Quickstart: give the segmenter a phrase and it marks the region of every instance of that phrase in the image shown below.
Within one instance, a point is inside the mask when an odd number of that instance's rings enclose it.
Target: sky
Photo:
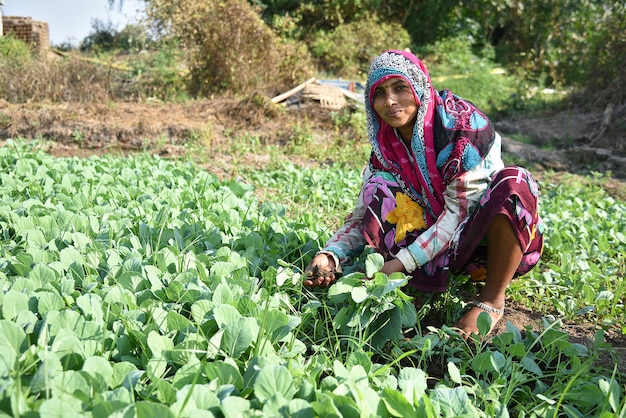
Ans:
[[[34,20],[48,22],[51,45],[59,45],[63,43],[69,43],[76,46],[93,31],[92,20],[97,19],[105,23],[111,22],[116,30],[120,30],[128,23],[136,22],[140,15],[139,11],[144,1],[138,0],[124,0],[125,6],[120,12],[118,4],[111,9],[108,5],[108,0],[6,0],[3,9],[3,15],[10,16],[30,17]]]

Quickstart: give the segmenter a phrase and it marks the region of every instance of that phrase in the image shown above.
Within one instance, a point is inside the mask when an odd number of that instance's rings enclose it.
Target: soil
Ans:
[[[284,145],[289,140],[290,128],[304,120],[319,136],[321,141],[330,140],[335,129],[331,117],[333,110],[325,108],[315,101],[302,102],[286,110],[257,95],[245,100],[218,98],[180,103],[161,103],[157,102],[92,104],[68,103],[58,104],[42,103],[11,104],[0,99],[0,138],[18,138],[37,139],[46,152],[58,157],[86,157],[102,154],[126,155],[148,151],[166,158],[177,158],[189,155],[188,143],[201,144],[193,149],[203,155],[203,167],[221,179],[233,177],[236,164],[259,168],[267,164],[270,156],[248,153],[236,160],[229,153],[229,142],[247,132],[252,137],[258,137],[265,143]],[[503,136],[503,151],[520,160],[539,178],[546,172],[579,173],[601,172],[606,174],[603,185],[619,199],[626,200],[626,106],[621,105],[594,112],[561,111],[518,120],[511,119],[494,122]],[[504,332],[507,321],[521,329],[542,329],[542,315],[527,307],[511,302],[493,333]],[[616,363],[626,376],[626,335],[619,329],[608,329],[605,336],[607,342],[615,348],[615,358],[607,352],[600,357],[600,365],[611,370]],[[593,324],[566,322],[561,327],[571,335],[570,341],[592,346],[598,328]],[[290,156],[288,160],[303,166],[316,166],[316,162]],[[513,140],[518,135],[529,138],[531,143],[524,143]]]

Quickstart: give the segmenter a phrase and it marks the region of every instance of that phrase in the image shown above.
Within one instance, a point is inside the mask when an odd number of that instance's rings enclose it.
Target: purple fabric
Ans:
[[[458,243],[412,273],[409,285],[421,291],[442,292],[447,289],[449,274],[467,274],[469,269],[486,266],[486,247],[482,241],[487,229],[496,215],[502,214],[507,216],[523,250],[523,258],[515,275],[522,275],[528,272],[538,263],[543,247],[542,223],[538,213],[538,189],[536,183],[528,171],[519,167],[507,167],[496,173],[479,204],[462,224]],[[419,236],[418,232],[409,232],[404,240],[395,244],[395,225],[385,221],[388,213],[395,208],[395,193],[403,190],[391,177],[380,174],[373,176],[365,187],[365,202],[367,209],[361,224],[362,232],[368,243],[388,260],[402,248],[406,248]]]

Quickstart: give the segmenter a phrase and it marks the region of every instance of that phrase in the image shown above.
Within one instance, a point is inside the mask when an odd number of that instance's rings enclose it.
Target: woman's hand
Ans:
[[[386,262],[385,262],[383,267],[380,272],[390,275],[391,273],[398,272],[405,272],[405,270],[404,266],[401,262],[401,261],[395,258]]]
[[[322,253],[317,255],[305,269],[305,279],[303,282],[304,285],[310,287],[320,287],[324,288],[332,284],[339,275],[339,271],[332,256],[324,253]]]

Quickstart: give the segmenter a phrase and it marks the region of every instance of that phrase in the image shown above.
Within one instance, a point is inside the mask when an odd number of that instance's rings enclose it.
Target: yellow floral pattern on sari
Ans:
[[[396,208],[387,214],[386,221],[396,225],[395,242],[398,243],[406,238],[406,234],[411,231],[426,229],[427,226],[424,219],[424,209],[407,195],[398,191],[396,194]]]

